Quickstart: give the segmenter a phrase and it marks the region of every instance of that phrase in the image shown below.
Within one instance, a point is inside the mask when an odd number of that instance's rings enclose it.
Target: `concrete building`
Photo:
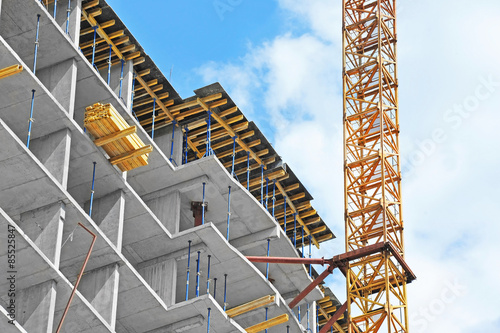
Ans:
[[[270,332],[317,332],[317,322],[323,323],[339,304],[334,295],[322,286],[316,288],[293,310],[287,304],[312,281],[317,272],[303,265],[253,264],[245,256],[267,256],[294,257],[307,256],[311,247],[335,237],[311,204],[312,197],[290,168],[279,156],[254,123],[249,122],[218,83],[196,90],[193,97],[182,99],[105,1],[59,0],[0,0],[0,70],[17,64],[24,70],[0,79],[0,309],[0,332],[55,332],[64,317],[60,332],[244,332],[261,331],[257,325],[271,318],[289,318],[269,328]],[[153,148],[146,165],[124,172],[110,162],[111,157],[84,128],[85,108],[99,103],[112,105],[145,145]],[[73,299],[72,293],[84,261],[86,266]],[[97,236],[90,257],[86,260],[93,237]]]

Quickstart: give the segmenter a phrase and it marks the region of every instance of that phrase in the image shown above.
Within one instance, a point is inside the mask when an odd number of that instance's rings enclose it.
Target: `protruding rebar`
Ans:
[[[92,217],[92,212],[93,202],[94,194],[95,176],[96,166],[96,162],[93,162],[93,173],[92,184],[91,191],[90,204],[89,213],[89,217]]]
[[[227,221],[227,227],[226,236],[226,240],[229,241],[230,222],[231,212],[230,206],[231,202],[231,186],[228,186],[228,204]]]
[[[37,56],[39,44],[39,33],[40,19],[41,15],[39,14],[37,14],[37,18],[36,33],[35,40],[34,59],[33,70],[33,74],[36,75],[37,60]]]
[[[197,267],[196,284],[196,297],[199,297],[199,290],[200,274],[200,257],[201,251],[197,251],[197,256],[198,254],[197,261]]]
[[[30,140],[31,136],[32,125],[34,121],[33,117],[34,109],[34,99],[36,90],[34,88],[32,91],[31,105],[30,110],[29,124],[28,128],[27,143],[27,148],[29,149],[30,144]]]
[[[192,241],[190,239],[188,242],[188,246],[187,271],[186,288],[186,297],[185,299],[187,302],[189,294],[189,284],[190,266],[190,261],[191,245]]]

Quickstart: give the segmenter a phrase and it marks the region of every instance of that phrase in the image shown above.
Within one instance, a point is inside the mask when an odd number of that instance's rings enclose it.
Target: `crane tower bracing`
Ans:
[[[396,248],[399,255],[404,258],[404,253],[399,140],[398,89],[396,51],[397,38],[396,29],[396,0],[343,0],[343,46],[344,132],[344,158],[346,252],[361,249],[376,243],[390,243]],[[347,298],[349,318],[349,332],[408,332],[408,315],[405,273],[393,254],[386,250],[350,262],[347,274]]]

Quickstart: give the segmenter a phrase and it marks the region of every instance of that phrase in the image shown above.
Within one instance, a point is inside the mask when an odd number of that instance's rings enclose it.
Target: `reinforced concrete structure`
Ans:
[[[288,165],[284,163],[254,123],[250,122],[218,83],[196,90],[194,96],[184,99],[176,91],[104,0],[0,0],[0,292],[0,332],[219,332],[317,332],[341,305],[331,291],[319,285],[291,309],[288,304],[318,276],[310,265],[251,263],[246,256],[310,257],[311,248],[335,237],[312,205],[312,197]],[[124,126],[117,129],[101,114],[100,123],[90,130],[86,108],[95,106],[94,110],[115,109],[114,121]],[[336,332],[347,330],[346,318],[335,323]]]

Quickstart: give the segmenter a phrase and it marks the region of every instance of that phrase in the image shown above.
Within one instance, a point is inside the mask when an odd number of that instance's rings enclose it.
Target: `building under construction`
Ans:
[[[395,10],[388,0],[344,1],[344,97],[346,160],[346,253],[331,259],[310,259],[312,249],[335,237],[312,205],[312,196],[254,123],[250,122],[218,82],[196,90],[190,98],[181,97],[105,0],[0,0],[0,247],[1,265],[0,288],[1,332],[217,332],[376,332],[381,328],[389,332],[407,332],[406,284],[415,278],[404,259],[399,190],[400,183],[395,52]],[[346,275],[348,300],[343,306],[322,282],[337,267]],[[319,275],[310,264],[328,264],[327,270]]]
[[[249,121],[218,82],[194,91],[193,97],[182,98],[105,1],[73,1],[0,0],[0,159],[1,283],[1,332],[258,332],[266,330],[273,332],[314,332],[327,321],[339,304],[335,296],[321,285],[315,288],[292,309],[288,305],[317,275],[310,265],[251,263],[246,256],[310,257],[311,249],[335,237],[313,206],[311,195],[253,122]],[[340,332],[345,319],[334,325]]]

